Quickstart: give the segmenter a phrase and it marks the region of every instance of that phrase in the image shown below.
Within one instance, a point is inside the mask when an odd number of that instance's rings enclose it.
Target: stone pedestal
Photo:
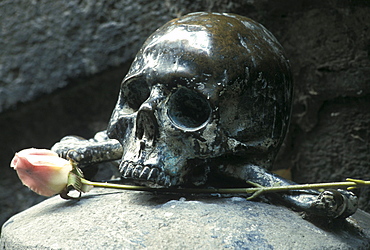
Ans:
[[[122,191],[94,188],[91,192],[83,195],[80,201],[64,200],[59,197],[53,197],[31,208],[12,217],[3,225],[0,245],[0,249],[166,249],[220,249],[224,248],[233,249],[370,249],[370,215],[359,210],[354,216],[334,225],[321,225],[321,228],[302,218],[299,214],[284,207],[249,201],[239,197],[227,198],[190,196],[158,195],[146,192]]]

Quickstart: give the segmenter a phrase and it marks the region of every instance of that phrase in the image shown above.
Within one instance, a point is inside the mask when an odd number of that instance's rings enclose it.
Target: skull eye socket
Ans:
[[[211,107],[207,99],[199,93],[184,88],[180,88],[170,96],[168,103],[168,109],[167,113],[173,124],[177,127],[183,130],[190,131],[194,131],[204,126],[210,118],[212,111]]]
[[[147,83],[142,79],[132,79],[128,81],[123,83],[122,88],[122,96],[123,108],[128,109],[129,109],[134,112],[138,110],[144,101],[147,100],[150,94],[150,90]]]

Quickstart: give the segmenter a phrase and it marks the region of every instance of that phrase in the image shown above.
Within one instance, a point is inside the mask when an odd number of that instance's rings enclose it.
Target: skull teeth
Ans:
[[[152,183],[167,187],[172,185],[172,181],[170,176],[165,174],[165,173],[158,168],[154,166],[148,166],[136,163],[126,161],[122,161],[119,167],[119,170],[123,178],[128,179],[144,180],[152,182]]]
[[[128,178],[132,176],[132,172],[134,169],[134,165],[132,163],[128,163],[124,165],[126,165],[126,166],[122,168],[123,177]]]
[[[135,165],[137,166],[133,169],[132,173],[132,177],[136,179],[136,178],[140,178],[138,177],[140,176],[143,169],[143,166],[141,165]]]
[[[150,174],[149,172],[147,179],[153,181],[157,179],[159,171],[157,168],[153,168],[150,170]]]

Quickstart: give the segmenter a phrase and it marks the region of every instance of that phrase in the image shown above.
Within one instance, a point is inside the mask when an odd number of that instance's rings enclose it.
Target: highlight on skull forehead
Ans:
[[[197,25],[191,25],[183,26],[179,26],[171,27],[167,33],[150,42],[147,46],[147,48],[156,47],[156,45],[164,43],[167,44],[169,49],[172,47],[174,48],[183,47],[187,47],[187,50],[193,50],[200,54],[205,53],[206,55],[210,55],[210,50],[212,41],[211,41],[209,32],[204,27]]]

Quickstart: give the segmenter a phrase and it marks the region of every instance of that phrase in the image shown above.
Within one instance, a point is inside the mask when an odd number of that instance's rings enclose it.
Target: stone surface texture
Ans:
[[[84,195],[80,201],[63,200],[59,197],[51,198],[29,209],[10,218],[3,226],[0,244],[1,249],[304,249],[366,249],[370,248],[369,214],[363,213],[356,218],[350,218],[337,224],[327,225],[321,228],[304,219],[298,214],[286,208],[258,202],[248,201],[240,197],[225,198],[215,197],[183,197],[179,195],[155,195],[147,192],[119,191],[99,189],[94,189],[89,193]]]
[[[14,152],[30,147],[49,148],[63,136],[75,134],[90,138],[99,130],[105,129],[117,98],[119,85],[133,57],[148,35],[167,21],[178,16],[196,11],[230,12],[247,16],[261,23],[273,33],[284,47],[291,63],[295,84],[293,115],[290,130],[276,163],[276,168],[286,168],[291,170],[294,180],[301,182],[341,181],[348,177],[370,179],[370,112],[370,31],[370,2],[366,0],[303,1],[289,0],[216,0],[198,1],[180,0],[125,0],[113,1],[105,0],[35,1],[3,0],[0,4],[0,113],[0,225],[12,215],[42,200],[21,185],[14,171],[8,167]],[[355,191],[360,195],[360,208],[370,212],[370,193],[369,188]]]

